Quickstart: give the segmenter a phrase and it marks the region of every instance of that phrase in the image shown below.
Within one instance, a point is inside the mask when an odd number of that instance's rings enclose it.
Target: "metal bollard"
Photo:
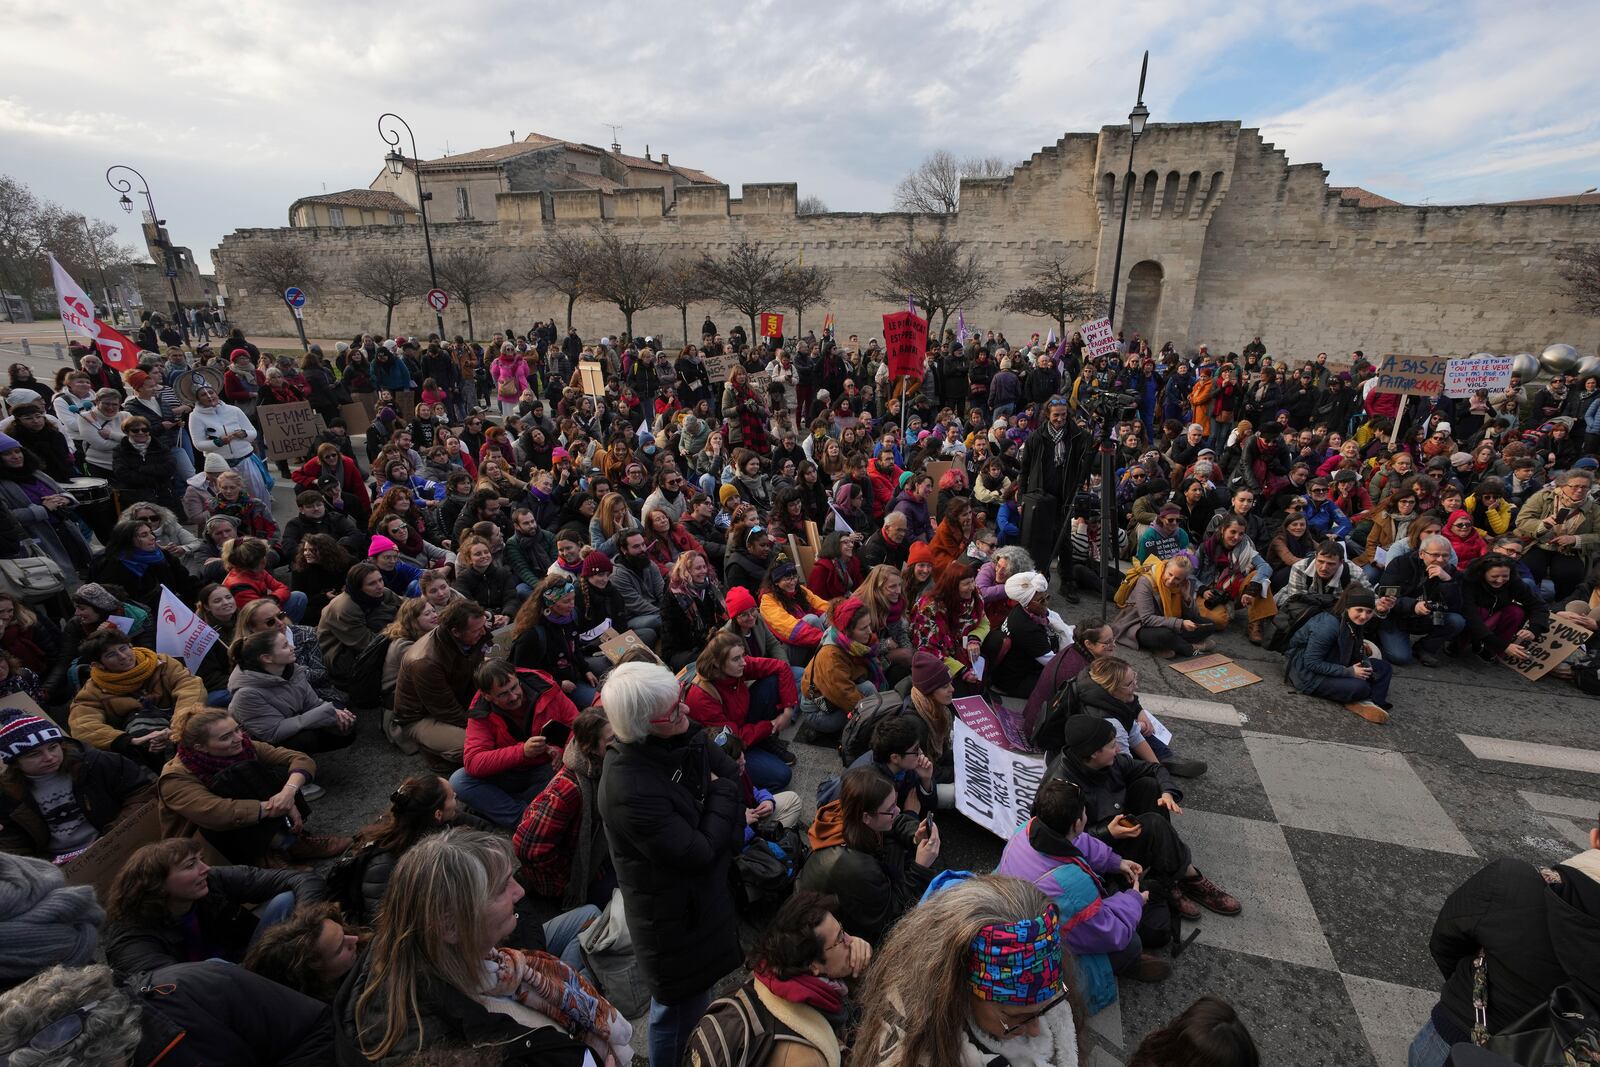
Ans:
[[[54,342],[53,347],[56,360],[60,362],[66,362],[68,358],[63,344],[59,342]]]
[[[30,341],[25,337],[20,339],[20,345],[24,360],[30,360],[32,356]]]

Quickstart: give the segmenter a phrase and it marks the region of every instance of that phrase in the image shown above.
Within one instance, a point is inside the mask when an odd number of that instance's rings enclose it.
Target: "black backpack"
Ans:
[[[736,856],[731,867],[736,908],[742,913],[769,914],[791,896],[798,875],[810,851],[803,835],[797,830],[785,828],[775,820],[768,819],[757,825],[755,839]]]
[[[339,858],[327,872],[324,878],[327,899],[339,905],[345,918],[354,923],[369,924],[374,917],[366,915],[365,900],[362,891],[362,883],[367,869],[376,852],[369,843]]]
[[[842,764],[847,768],[871,748],[872,733],[878,722],[890,717],[906,713],[907,709],[903,698],[895,690],[886,690],[863,698],[856,706],[843,728],[839,743],[839,752]]]

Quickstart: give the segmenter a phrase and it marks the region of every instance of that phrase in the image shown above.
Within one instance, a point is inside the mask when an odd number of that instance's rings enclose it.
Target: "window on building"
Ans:
[[[456,187],[456,201],[457,205],[456,218],[461,219],[471,218],[469,195],[467,187]]]
[[[389,214],[389,221],[391,225],[402,225],[404,222],[404,217],[400,212],[392,211]]]
[[[344,213],[342,207],[336,206],[328,206],[329,225],[335,227],[341,227],[345,225]]]

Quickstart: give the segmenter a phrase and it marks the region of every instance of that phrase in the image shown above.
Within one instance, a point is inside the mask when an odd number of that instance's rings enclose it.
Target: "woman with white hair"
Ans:
[[[997,658],[993,660],[988,677],[993,687],[1006,695],[1027,698],[1044,669],[1060,651],[1072,644],[1072,629],[1048,605],[1048,579],[1036,571],[1028,570],[1009,576],[1004,583],[1005,595],[1014,605],[1006,615],[1001,625],[991,632],[988,641]]]
[[[675,676],[659,664],[632,662],[615,667],[603,685],[601,699],[616,738],[602,769],[598,798],[636,956],[652,996],[649,1047],[652,1065],[679,1064],[693,1027],[710,1002],[715,983],[740,964],[741,954],[729,880],[729,865],[742,844],[745,821],[738,766],[691,719]]]
[[[989,559],[979,567],[976,579],[977,590],[984,603],[986,613],[993,625],[998,625],[1008,612],[1011,604],[1005,586],[1007,579],[1018,573],[1035,571],[1034,563],[1026,549],[1016,545],[1008,545],[995,550]]]

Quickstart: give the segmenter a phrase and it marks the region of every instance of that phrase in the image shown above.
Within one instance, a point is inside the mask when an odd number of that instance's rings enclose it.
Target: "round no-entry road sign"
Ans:
[[[306,301],[306,297],[304,293],[300,288],[294,287],[290,287],[284,291],[284,299],[287,304],[296,309],[303,307]]]
[[[441,312],[447,308],[449,301],[448,295],[443,289],[435,288],[429,291],[426,298],[431,307],[437,312]]]

